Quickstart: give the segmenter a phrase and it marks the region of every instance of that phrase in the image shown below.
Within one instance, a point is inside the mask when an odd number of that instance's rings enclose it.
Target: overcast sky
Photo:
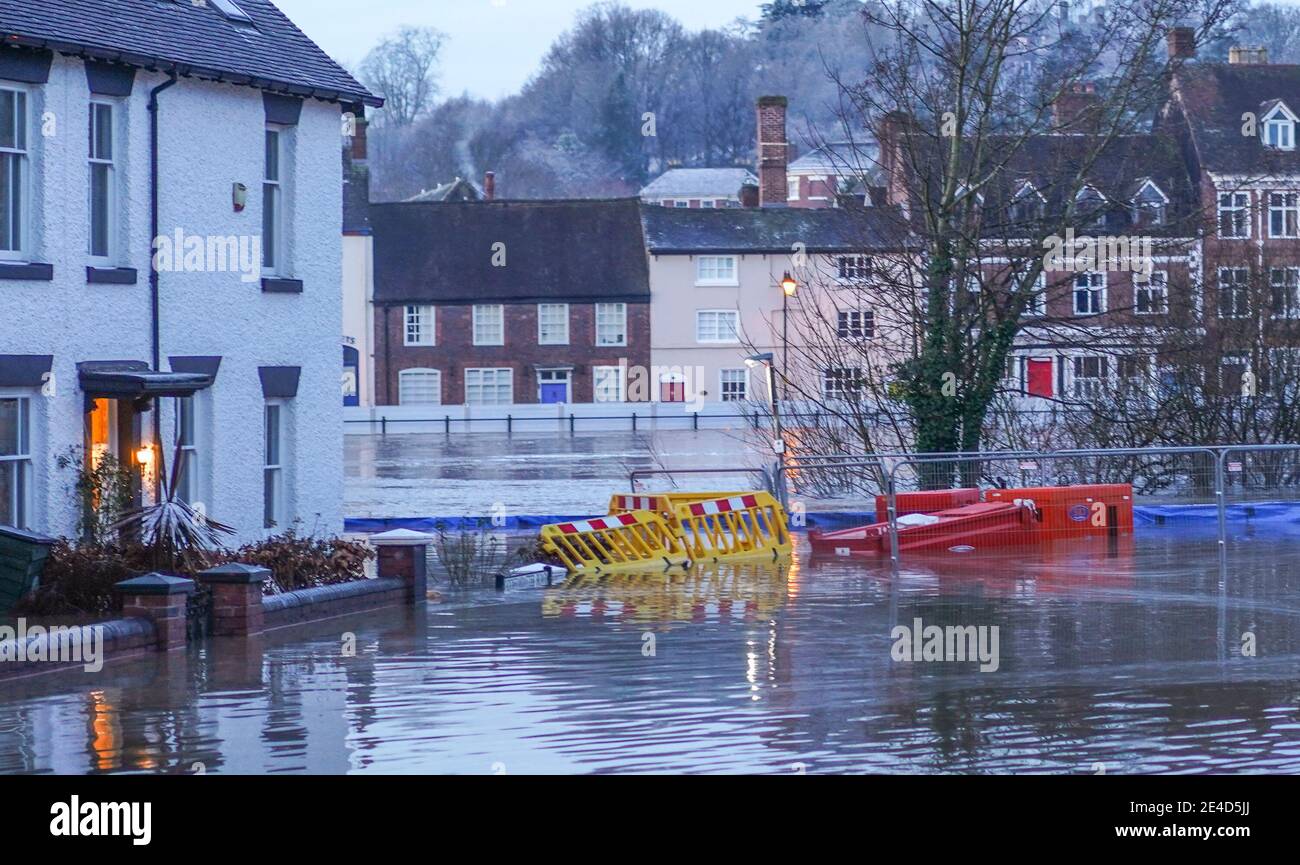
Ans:
[[[474,96],[492,98],[516,92],[533,72],[554,38],[571,26],[576,12],[593,4],[593,0],[274,0],[284,13],[335,59],[353,68],[382,36],[404,24],[437,27],[449,36],[441,68],[444,94],[458,94],[467,90]],[[739,17],[756,18],[762,0],[623,0],[632,8],[655,8],[668,12],[691,30],[725,26]]]

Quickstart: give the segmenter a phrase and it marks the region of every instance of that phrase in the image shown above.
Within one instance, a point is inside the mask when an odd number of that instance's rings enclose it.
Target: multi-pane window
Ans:
[[[823,374],[822,390],[824,398],[833,399],[851,399],[861,393],[863,386],[863,378],[861,370],[857,368],[835,367],[824,369]]]
[[[789,177],[787,180],[787,197],[789,201],[796,201],[800,200],[800,179],[797,177]]]
[[[262,238],[263,266],[268,273],[282,273],[284,265],[284,254],[283,209],[284,201],[282,175],[284,150],[281,130],[268,128],[265,133],[265,145],[263,195],[263,215]]]
[[[114,109],[112,103],[92,102],[89,109],[89,253],[92,258],[106,260],[113,258],[117,227],[116,223],[117,207]]]
[[[1241,192],[1232,192],[1218,194],[1218,233],[1221,238],[1248,238],[1250,234],[1249,204],[1250,198],[1249,193]]]
[[[1135,280],[1135,311],[1139,314],[1152,314],[1167,312],[1167,271],[1153,271],[1145,282]]]
[[[848,310],[838,312],[837,331],[838,338],[842,340],[860,340],[874,338],[875,334],[874,314],[873,310]]]
[[[513,370],[509,368],[473,368],[465,370],[465,383],[466,405],[510,405],[513,401]]]
[[[627,305],[623,303],[597,303],[595,311],[596,337],[596,345],[604,347],[628,345],[627,324]]]
[[[1010,221],[1017,226],[1022,226],[1033,223],[1041,219],[1043,215],[1043,200],[1039,193],[1030,185],[1025,185],[1017,192],[1010,209]]]
[[[720,397],[722,402],[742,402],[748,400],[748,370],[743,368],[734,368],[720,370]]]
[[[1293,238],[1300,237],[1300,193],[1292,192],[1271,192],[1269,196],[1269,232],[1271,238]]]
[[[569,308],[567,304],[559,304],[550,303],[538,305],[538,345],[567,345],[569,341]]]
[[[1047,285],[1045,273],[1039,273],[1030,291],[1030,295],[1026,303],[1024,315],[1038,317],[1045,316],[1047,312]]]
[[[872,259],[867,256],[842,256],[837,259],[839,280],[850,282],[861,282],[869,279],[872,271]]]
[[[702,256],[697,259],[697,284],[704,285],[735,285],[737,281],[737,260],[735,256]]]
[[[199,498],[198,480],[200,472],[197,424],[196,419],[196,397],[177,398],[175,402],[176,420],[176,439],[180,457],[177,469],[176,494],[179,499],[188,504],[194,504]]]
[[[442,401],[441,374],[439,370],[435,369],[412,368],[403,370],[399,373],[399,405],[440,405]]]
[[[623,368],[618,366],[594,366],[593,371],[593,398],[595,402],[624,402],[624,381]]]
[[[1245,268],[1220,268],[1218,272],[1218,304],[1220,317],[1226,318],[1243,317],[1249,315],[1249,270]]]
[[[735,310],[699,310],[696,315],[697,343],[739,343],[739,313]]]
[[[1276,317],[1292,318],[1300,316],[1300,268],[1294,267],[1271,268],[1270,278],[1272,315]]]
[[[1270,118],[1265,125],[1265,141],[1268,146],[1273,148],[1290,150],[1295,147],[1294,134],[1294,124],[1286,118]]]
[[[434,346],[436,342],[435,330],[436,316],[435,307],[431,305],[407,305],[405,309],[404,332],[404,346]]]
[[[26,227],[28,217],[28,100],[26,91],[0,87],[0,258],[20,258],[27,248]]]
[[[1250,361],[1248,356],[1240,354],[1228,354],[1221,357],[1220,370],[1220,385],[1225,395],[1247,395],[1248,388],[1244,386],[1247,374],[1250,368]]]
[[[1073,394],[1076,399],[1094,399],[1103,393],[1108,364],[1108,358],[1101,356],[1081,356],[1073,358]]]
[[[27,528],[28,517],[27,512],[30,480],[32,473],[32,457],[30,451],[30,401],[26,398],[0,398],[0,524],[18,528]]]
[[[1105,272],[1087,272],[1076,275],[1074,287],[1074,315],[1091,315],[1103,313],[1105,308],[1106,276]]]
[[[473,344],[483,346],[495,346],[504,345],[504,307],[499,304],[489,304],[485,305],[475,305],[472,312],[473,324]]]
[[[264,476],[264,526],[269,529],[283,526],[285,521],[284,447],[283,434],[283,406],[278,403],[267,403],[264,409],[264,429],[265,443],[263,472]]]

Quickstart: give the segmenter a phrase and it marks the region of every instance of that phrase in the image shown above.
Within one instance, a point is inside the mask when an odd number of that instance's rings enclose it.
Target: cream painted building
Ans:
[[[866,358],[889,350],[892,336],[908,329],[894,326],[902,311],[900,303],[882,301],[875,275],[898,253],[896,213],[872,208],[815,210],[778,207],[706,211],[647,206],[643,211],[651,283],[652,399],[665,403],[768,402],[767,366],[745,361],[757,354],[772,353],[778,383],[785,374],[791,382],[778,393],[785,400],[797,400],[803,395],[833,396],[860,378]],[[782,283],[792,277],[795,295],[788,299]]]

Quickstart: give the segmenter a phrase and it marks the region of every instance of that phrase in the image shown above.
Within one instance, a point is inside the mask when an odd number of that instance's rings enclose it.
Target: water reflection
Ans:
[[[215,641],[191,652],[5,685],[0,702],[0,772],[305,772],[791,772],[798,763],[811,772],[1090,772],[1099,761],[1111,772],[1300,772],[1300,546],[1270,542],[1233,550],[1230,578],[1221,583],[1214,543],[1149,532],[1126,549],[1090,548],[956,562],[909,560],[897,581],[876,565],[796,558],[784,568],[752,563],[674,572],[577,578],[546,592],[480,596],[424,611],[394,610],[267,635],[258,641]],[[937,625],[997,626],[1001,634],[999,671],[981,674],[974,663],[897,663],[890,657],[891,627],[918,618]],[[1258,639],[1258,657],[1242,656],[1242,634]],[[357,636],[357,656],[341,653],[344,631]]]

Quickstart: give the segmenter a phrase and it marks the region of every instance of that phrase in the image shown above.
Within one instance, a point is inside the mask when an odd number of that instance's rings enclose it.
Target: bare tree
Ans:
[[[426,27],[404,26],[385,38],[365,56],[359,68],[361,78],[368,86],[382,94],[386,100],[385,110],[379,115],[380,124],[387,124],[400,129],[406,128],[432,109],[438,93],[437,67],[446,36],[437,29]]]

